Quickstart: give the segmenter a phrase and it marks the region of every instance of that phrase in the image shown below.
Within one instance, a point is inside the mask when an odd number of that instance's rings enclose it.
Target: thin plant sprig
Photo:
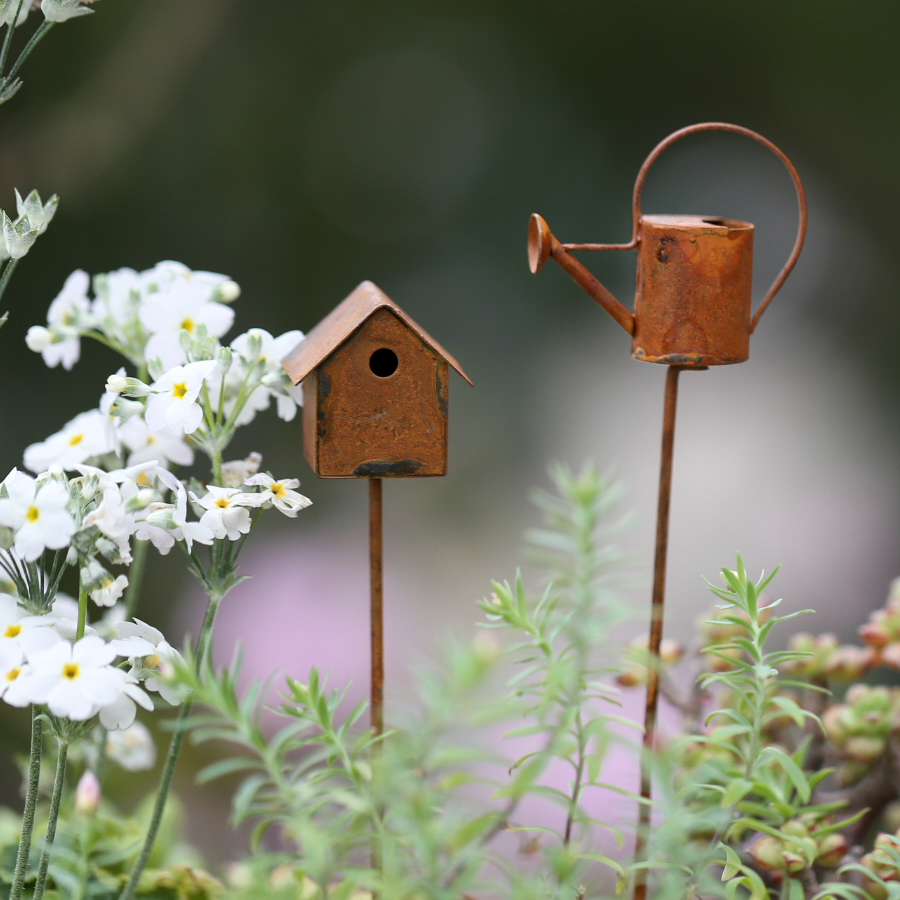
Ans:
[[[843,802],[818,803],[813,792],[830,771],[806,772],[803,764],[809,737],[801,739],[793,753],[765,740],[773,726],[787,720],[803,735],[808,722],[821,729],[819,719],[790,696],[790,690],[808,685],[780,675],[780,667],[807,659],[810,654],[794,650],[768,650],[766,644],[774,628],[810,611],[806,610],[774,615],[782,600],[765,602],[762,595],[778,570],[755,581],[749,577],[740,554],[735,569],[722,568],[723,587],[709,586],[720,602],[718,616],[708,625],[729,630],[729,636],[704,648],[704,652],[720,662],[718,669],[699,676],[704,690],[718,690],[721,703],[706,716],[707,734],[686,736],[680,745],[700,748],[701,762],[680,792],[681,811],[675,816],[678,823],[696,822],[695,832],[703,834],[703,822],[719,822],[711,831],[705,851],[694,856],[686,890],[708,892],[711,888],[705,872],[710,865],[720,866],[725,897],[734,897],[740,888],[756,900],[769,897],[768,890],[758,871],[734,849],[751,840],[751,857],[766,840],[774,840],[789,861],[780,891],[783,900],[802,900],[818,889],[813,872],[820,840],[850,824],[858,815],[834,821]]]
[[[7,71],[7,67],[13,40],[13,33],[19,25],[22,11],[32,5],[32,0],[1,0],[0,5],[0,12],[5,16],[7,31],[0,49],[0,104],[7,102],[19,91],[23,82],[18,76],[19,71],[37,46],[57,23],[89,13],[93,11],[87,5],[95,0],[69,0],[53,0],[39,4],[44,17]],[[14,9],[14,15],[9,19],[9,12]]]
[[[617,827],[590,814],[583,803],[587,790],[609,790],[633,796],[601,779],[602,762],[609,744],[619,739],[614,733],[614,726],[636,727],[632,721],[607,711],[610,704],[616,705],[616,692],[606,681],[613,670],[602,664],[598,653],[610,626],[624,617],[623,605],[616,591],[623,556],[614,539],[621,531],[621,523],[612,518],[621,488],[590,465],[577,474],[558,464],[550,470],[558,495],[542,492],[534,498],[545,512],[548,528],[527,534],[537,551],[536,560],[550,573],[551,583],[537,600],[530,599],[519,575],[514,585],[495,583],[493,596],[481,604],[489,627],[506,629],[520,638],[507,652],[519,671],[510,682],[511,691],[530,700],[532,724],[511,731],[509,737],[534,739],[542,735],[542,748],[524,755],[516,762],[544,769],[555,759],[562,760],[571,771],[568,792],[543,783],[537,778],[524,789],[558,803],[564,815],[560,830],[524,825],[520,830],[554,834],[559,842],[559,851],[547,855],[560,885],[577,882],[578,874],[586,862],[600,862],[622,875],[620,864],[588,848],[595,830],[609,830],[620,842],[624,837]]]

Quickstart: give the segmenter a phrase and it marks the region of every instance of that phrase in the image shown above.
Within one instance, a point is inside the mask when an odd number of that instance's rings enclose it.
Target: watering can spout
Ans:
[[[547,223],[539,214],[533,214],[529,220],[528,243],[528,253],[530,272],[537,273],[551,256],[588,295],[594,299],[628,334],[633,335],[635,328],[634,315],[580,263],[570,254],[569,249],[575,249],[575,244],[571,247],[562,244],[553,236]],[[610,246],[609,249],[620,249],[617,247]],[[623,250],[630,245],[622,245]]]

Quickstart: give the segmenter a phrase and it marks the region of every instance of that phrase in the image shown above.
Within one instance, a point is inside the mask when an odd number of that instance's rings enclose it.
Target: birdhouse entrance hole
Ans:
[[[380,348],[372,353],[369,362],[369,366],[372,373],[378,377],[385,378],[394,374],[398,367],[399,361],[395,352],[388,348]]]

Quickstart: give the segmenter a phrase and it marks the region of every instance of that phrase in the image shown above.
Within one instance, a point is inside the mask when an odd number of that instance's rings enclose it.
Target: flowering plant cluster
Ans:
[[[45,889],[69,747],[88,735],[103,755],[80,754],[87,764],[80,783],[101,790],[97,761],[116,760],[124,743],[110,738],[113,732],[142,734],[136,706],[152,710],[154,695],[171,705],[182,704],[182,723],[191,712],[186,690],[173,676],[182,658],[158,629],[135,617],[148,545],[163,555],[180,546],[210,601],[194,652],[199,666],[208,652],[212,623],[220,601],[237,581],[238,554],[261,512],[273,508],[291,519],[309,504],[296,478],[278,479],[261,469],[261,454],[226,463],[223,456],[236,431],[274,403],[281,419],[295,417],[300,396],[281,368],[280,359],[304,337],[298,330],[276,336],[254,328],[226,344],[220,340],[233,323],[238,286],[224,275],[193,271],[170,260],[141,273],[125,268],[90,279],[81,269],[71,274],[48,310],[47,324],[29,328],[26,343],[50,366],[72,367],[80,358],[82,338],[92,338],[120,352],[126,363],[108,379],[98,406],[75,416],[57,432],[25,449],[23,470],[13,469],[0,484],[0,566],[9,585],[0,598],[0,696],[7,705],[33,708],[32,781],[39,775],[44,724],[60,743],[47,833],[33,891],[38,899]],[[170,779],[183,737],[183,725],[171,742],[164,774],[142,852],[123,880],[123,898],[136,892],[162,820]],[[30,797],[9,898],[21,898],[27,876],[34,800]],[[210,477],[181,479],[178,470],[195,464],[198,452],[209,460]],[[71,570],[78,584],[78,599],[65,597],[58,589]]]

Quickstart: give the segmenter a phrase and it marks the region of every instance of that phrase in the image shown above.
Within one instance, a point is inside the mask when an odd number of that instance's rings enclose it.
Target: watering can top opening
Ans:
[[[736,231],[752,231],[755,226],[751,223],[714,216],[655,214],[651,215],[641,214],[640,222],[678,230],[693,231],[700,230],[715,234],[716,233],[725,234]]]

